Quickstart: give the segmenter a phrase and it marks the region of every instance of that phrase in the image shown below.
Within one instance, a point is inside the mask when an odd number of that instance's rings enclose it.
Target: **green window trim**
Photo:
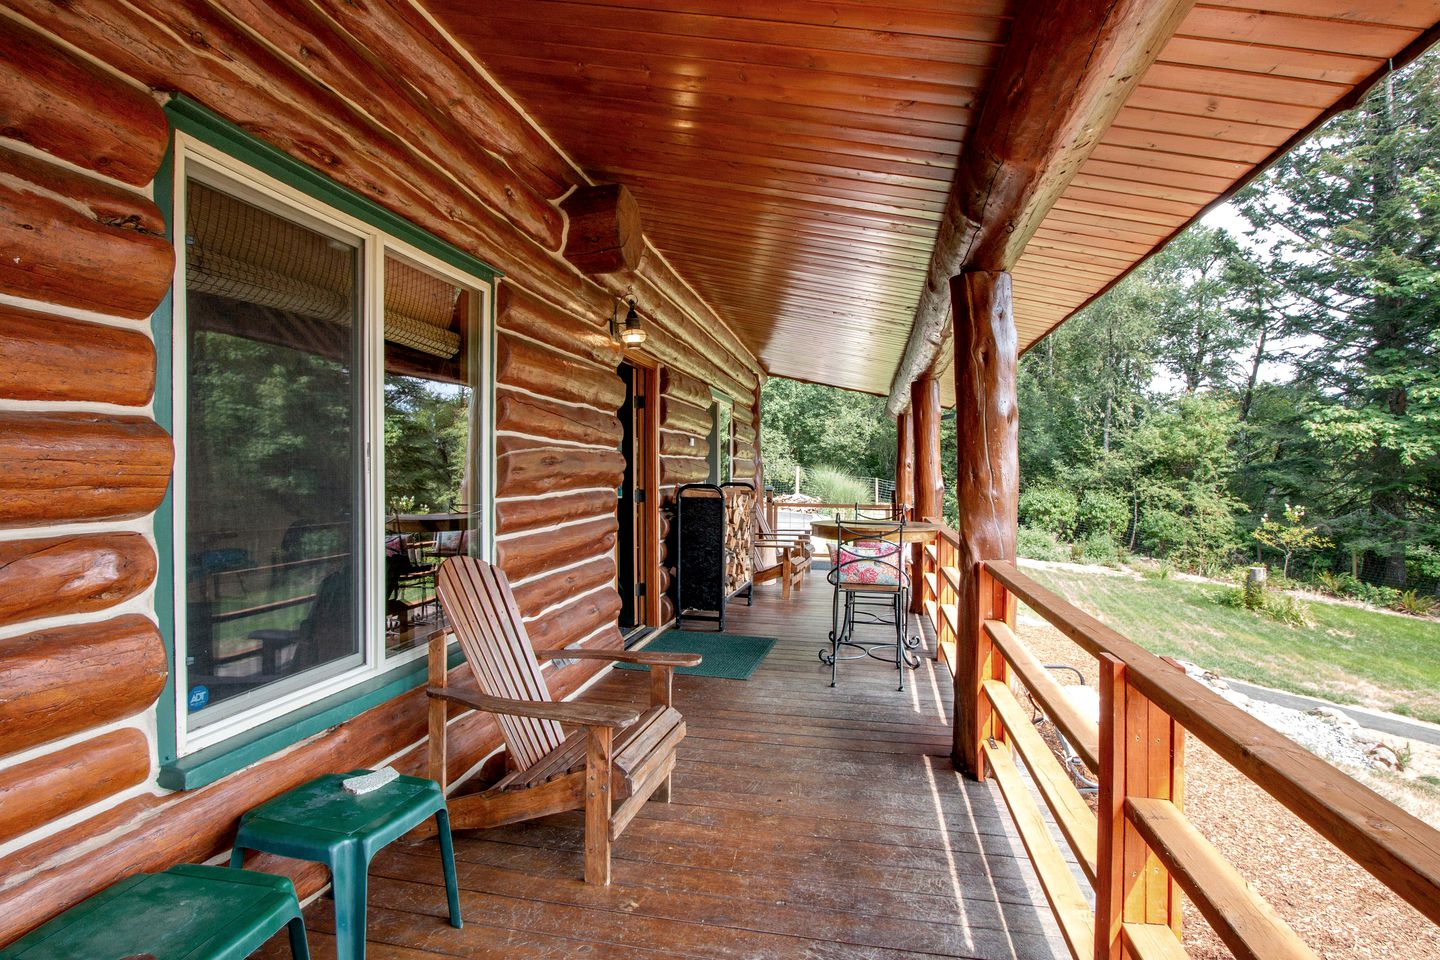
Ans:
[[[158,558],[155,600],[157,622],[166,647],[168,676],[156,708],[159,787],[174,790],[196,790],[425,684],[428,664],[422,656],[185,756],[177,757],[175,680],[176,652],[175,598],[178,587],[173,545],[175,500],[173,483],[153,518]],[[175,131],[183,132],[328,206],[341,211],[492,286],[504,275],[493,267],[429,233],[254,136],[187,97],[176,95],[164,107],[170,126],[170,144],[154,182],[154,199],[164,218],[167,238],[175,242],[174,205]],[[173,392],[174,292],[172,288],[152,315],[151,328],[157,356],[153,418],[173,436],[174,428]],[[493,349],[495,296],[490,296],[490,334]],[[464,658],[456,649],[447,657],[451,668]],[[493,524],[493,509],[487,509],[488,522]]]
[[[287,747],[338,725],[424,684],[428,669],[427,661],[422,657],[260,725],[219,743],[161,765],[157,781],[159,786],[173,790],[187,790],[205,786],[255,763]],[[450,651],[447,659],[450,667],[458,666],[464,655],[458,648]]]

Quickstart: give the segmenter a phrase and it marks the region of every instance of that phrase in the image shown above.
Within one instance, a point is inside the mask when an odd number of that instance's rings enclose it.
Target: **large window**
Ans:
[[[176,535],[177,753],[182,756],[419,657],[425,641],[445,625],[435,597],[435,570],[448,555],[486,553],[485,504],[488,486],[487,287],[483,281],[185,137],[177,137],[176,223],[183,223],[183,296],[177,287],[175,318]]]

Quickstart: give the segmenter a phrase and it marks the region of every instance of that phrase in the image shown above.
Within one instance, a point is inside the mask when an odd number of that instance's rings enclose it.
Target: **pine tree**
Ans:
[[[1367,545],[1379,556],[1385,582],[1403,586],[1407,545],[1434,516],[1439,465],[1433,453],[1420,454],[1405,440],[1421,428],[1411,403],[1414,382],[1437,371],[1435,332],[1440,324],[1434,296],[1440,289],[1440,185],[1432,168],[1440,157],[1440,59],[1432,56],[1391,77],[1354,109],[1338,116],[1316,136],[1294,149],[1241,197],[1242,211],[1259,233],[1274,240],[1269,270],[1284,291],[1291,321],[1305,341],[1294,359],[1299,379],[1322,397],[1309,412],[1307,428],[1333,453],[1340,481],[1328,509],[1332,515],[1366,512],[1371,535]]]

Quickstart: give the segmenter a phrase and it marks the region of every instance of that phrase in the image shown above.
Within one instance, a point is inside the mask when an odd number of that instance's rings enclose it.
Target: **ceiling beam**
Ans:
[[[906,348],[891,385],[886,411],[896,417],[909,406],[911,383],[930,368],[949,333],[949,278],[967,269],[1010,270],[1037,228],[1100,140],[1140,79],[1193,4],[1194,0],[1072,0],[1059,8],[1043,3],[1024,4],[987,87],[983,105],[962,150]]]

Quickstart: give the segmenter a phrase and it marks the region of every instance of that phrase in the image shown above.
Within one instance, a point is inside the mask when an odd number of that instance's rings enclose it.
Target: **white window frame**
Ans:
[[[474,422],[482,433],[475,442],[477,487],[484,505],[479,551],[486,561],[493,557],[494,422],[493,283],[454,266],[270,176],[183,131],[175,131],[172,223],[177,251],[172,300],[172,400],[174,445],[172,551],[178,562],[174,564],[174,704],[176,757],[183,757],[222,742],[426,656],[427,644],[386,657],[384,562],[385,531],[384,472],[384,266],[387,252],[474,292],[468,350],[475,351],[479,383],[473,384]],[[363,281],[360,300],[361,364],[365,384],[358,419],[363,465],[360,493],[364,506],[361,527],[361,664],[271,698],[192,731],[188,723],[186,572],[187,384],[188,378],[185,255],[186,183],[197,170],[202,181],[209,173],[242,188],[247,199],[303,224],[308,220],[358,240]]]

